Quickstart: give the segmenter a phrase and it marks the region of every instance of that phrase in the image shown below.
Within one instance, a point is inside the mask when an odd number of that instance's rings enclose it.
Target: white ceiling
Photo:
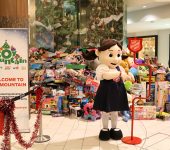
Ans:
[[[155,30],[159,30],[170,29],[170,0],[125,0],[127,7],[127,12],[128,10],[127,17],[127,32],[130,33],[135,33],[139,32]]]
[[[170,0],[125,0],[125,2],[127,5],[127,11],[130,12],[143,9],[143,6],[147,6],[147,10],[149,8],[157,7],[168,4],[169,2],[170,4]]]

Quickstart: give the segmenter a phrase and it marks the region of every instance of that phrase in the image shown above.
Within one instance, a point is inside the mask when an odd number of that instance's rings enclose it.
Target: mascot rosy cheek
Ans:
[[[89,60],[89,58],[92,59],[96,59],[98,56],[98,59],[100,63],[96,69],[96,76],[98,81],[99,79],[100,83],[100,84],[98,89],[94,100],[94,104],[93,108],[96,110],[100,110],[102,113],[102,119],[103,127],[100,132],[99,135],[99,139],[102,140],[106,141],[110,139],[119,140],[123,137],[122,131],[118,128],[117,127],[118,111],[122,111],[129,110],[127,95],[122,78],[124,78],[124,73],[125,73],[123,68],[119,66],[121,60],[122,52],[122,47],[117,40],[107,39],[102,41],[101,45],[95,52],[93,51],[90,52],[86,51],[83,55],[84,58]],[[108,124],[110,119],[108,118],[111,118],[111,127],[110,130]]]

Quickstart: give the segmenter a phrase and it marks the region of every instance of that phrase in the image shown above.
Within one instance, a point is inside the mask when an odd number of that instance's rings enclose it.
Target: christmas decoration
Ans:
[[[33,24],[36,26],[36,42],[38,47],[44,47],[49,50],[53,52],[57,50],[63,49],[63,45],[67,50],[75,47],[76,46],[87,47],[91,47],[98,46],[101,40],[102,39],[111,38],[118,39],[120,42],[123,38],[123,0],[105,0],[107,1],[99,0],[48,0],[50,1],[44,0],[36,0],[36,19]]]
[[[72,34],[76,27],[75,14],[75,1],[73,0],[52,0],[47,2],[45,1],[36,0],[36,19],[33,24],[36,26],[36,41],[37,47],[43,47],[53,52],[60,49],[64,45],[65,45],[69,48],[72,44]],[[66,37],[68,37],[69,35],[70,39],[69,44]],[[66,43],[68,44],[63,44]]]
[[[11,100],[6,98],[4,98],[0,100],[0,111],[2,111],[5,115],[5,127],[3,131],[4,139],[3,138],[3,143],[1,144],[2,148],[0,149],[5,150],[10,150],[10,146],[9,148],[10,142],[10,131],[12,130],[13,133],[15,137],[18,141],[19,144],[25,148],[30,148],[33,144],[35,140],[36,139],[40,124],[41,107],[41,103],[39,106],[38,113],[36,121],[34,125],[34,130],[30,139],[29,142],[24,141],[22,136],[20,132],[19,131],[18,127],[16,123],[16,119],[14,115],[14,111],[15,107],[14,101]],[[39,102],[41,100],[43,91],[41,88],[37,88],[36,91],[37,97],[39,98]]]
[[[82,4],[82,1],[80,1],[80,23],[80,27],[86,26],[89,30],[87,32],[85,36],[83,35],[80,36],[81,42],[80,42],[82,47],[89,47],[93,46],[97,47],[98,43],[103,39],[112,38],[121,41],[123,37],[123,0],[94,0],[88,1],[90,0],[85,0],[83,3],[86,3],[86,7],[85,8]],[[86,12],[86,14],[81,13],[82,12]],[[87,11],[82,11],[82,10],[86,10]]]

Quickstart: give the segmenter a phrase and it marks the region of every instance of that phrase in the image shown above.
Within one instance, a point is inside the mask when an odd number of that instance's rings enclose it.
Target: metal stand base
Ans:
[[[134,145],[139,144],[142,142],[142,139],[138,137],[136,137],[132,136],[134,137],[128,136],[126,137],[125,137],[121,139],[123,143],[128,144]]]
[[[41,143],[46,142],[50,140],[50,136],[46,135],[42,135],[40,136],[39,136],[36,138],[35,143]]]

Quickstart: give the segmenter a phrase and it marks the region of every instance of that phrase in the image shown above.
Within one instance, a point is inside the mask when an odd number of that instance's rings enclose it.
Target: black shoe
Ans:
[[[103,130],[103,128],[100,132],[99,137],[100,140],[107,141],[110,139],[110,134],[109,129]]]
[[[114,140],[120,140],[123,136],[122,131],[120,129],[116,128],[111,128],[110,131],[110,138],[112,138]]]

